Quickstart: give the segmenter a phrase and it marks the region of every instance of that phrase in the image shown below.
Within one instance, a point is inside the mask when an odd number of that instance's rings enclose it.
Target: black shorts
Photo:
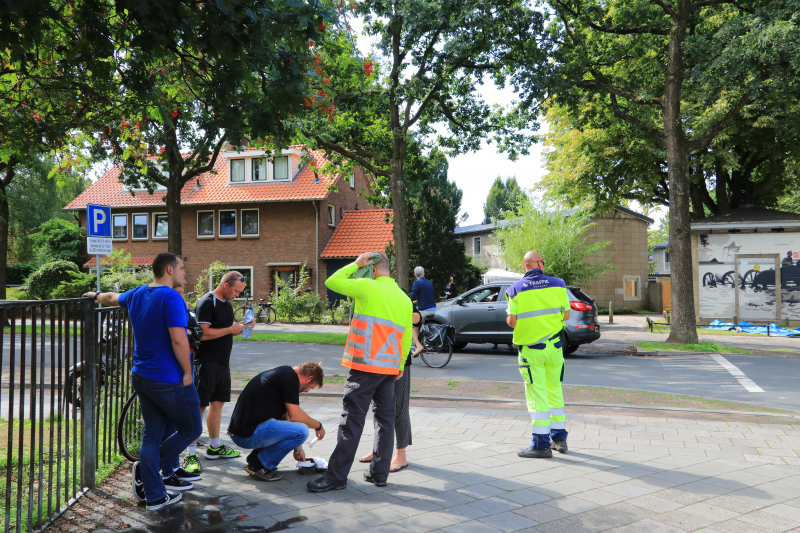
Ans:
[[[230,366],[212,363],[199,363],[197,385],[197,390],[200,401],[202,407],[208,406],[211,402],[230,402],[231,396],[231,383]]]

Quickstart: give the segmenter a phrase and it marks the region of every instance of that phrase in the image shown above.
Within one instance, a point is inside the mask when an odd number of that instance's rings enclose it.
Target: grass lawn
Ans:
[[[253,332],[251,338],[244,338],[240,336],[233,337],[235,341],[254,341],[277,342],[285,342],[315,344],[337,345],[342,346],[346,345],[347,334],[323,333],[279,333]]]
[[[72,334],[79,335],[81,328],[79,327],[74,328],[70,327],[69,332],[65,323],[61,328],[61,330],[63,335]],[[31,334],[33,330],[32,326],[26,325],[24,333],[27,335]],[[15,328],[15,334],[19,334],[23,333],[22,326],[18,324]],[[50,334],[50,330],[49,319],[47,319],[47,324],[44,329],[47,336]],[[42,330],[41,325],[37,319],[36,334],[40,334]],[[9,334],[11,329],[9,326],[2,329],[4,334]],[[54,329],[54,334],[58,336],[58,324]]]
[[[636,346],[646,351],[686,351],[716,353],[752,353],[748,350],[739,349],[717,344],[710,342],[703,342],[696,344],[681,344],[661,342],[652,342],[651,341],[638,343]]]

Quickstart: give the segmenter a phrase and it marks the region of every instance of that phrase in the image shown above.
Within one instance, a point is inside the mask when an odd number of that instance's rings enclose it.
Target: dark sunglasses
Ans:
[[[246,278],[247,277],[243,276],[239,278],[238,277],[238,281],[245,282],[246,284]]]

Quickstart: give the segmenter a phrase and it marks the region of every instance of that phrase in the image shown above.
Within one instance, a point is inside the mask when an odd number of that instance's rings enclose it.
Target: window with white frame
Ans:
[[[335,225],[335,206],[331,205],[328,205],[328,223],[331,227]]]
[[[168,238],[168,215],[165,213],[153,213],[153,239],[162,238]]]
[[[259,209],[241,209],[241,236],[259,236]]]
[[[234,159],[230,161],[231,174],[230,179],[231,182],[245,182],[245,159]]]
[[[273,158],[274,175],[273,179],[276,181],[285,181],[291,178],[290,174],[290,170],[289,157],[285,156],[277,157]]]
[[[640,289],[640,276],[623,276],[624,288],[624,300],[641,300]]]
[[[219,210],[219,216],[220,236],[225,237],[232,237],[236,236],[236,210]]]
[[[128,236],[128,214],[116,214],[112,216],[113,220],[113,239],[127,240]]]
[[[481,238],[479,237],[474,237],[473,240],[473,254],[476,255],[480,255],[481,253]]]
[[[208,237],[214,237],[214,218],[215,212],[213,211],[197,211],[197,238]]]
[[[252,164],[251,181],[258,182],[267,181],[268,177],[268,166],[266,158],[252,158]]]
[[[355,187],[355,174],[352,174],[350,177],[350,185],[351,189],[354,189]]]
[[[146,240],[148,237],[148,215],[145,213],[132,214],[133,222],[133,240]]]

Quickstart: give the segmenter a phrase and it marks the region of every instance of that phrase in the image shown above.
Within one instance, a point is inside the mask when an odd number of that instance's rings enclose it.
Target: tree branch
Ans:
[[[438,93],[441,89],[440,84],[436,84],[429,92],[421,103],[419,108],[413,117],[410,119],[406,115],[406,122],[404,126],[406,130],[416,123],[429,104],[432,99],[438,100]]]
[[[305,136],[314,140],[325,149],[338,154],[357,163],[363,168],[371,172],[372,174],[387,177],[391,177],[391,173],[381,169],[370,162],[368,158],[358,154],[357,151],[346,149],[336,143],[326,141],[320,137],[309,132],[302,132]],[[387,166],[389,162],[380,156],[375,160]]]
[[[726,114],[722,119],[712,126],[702,135],[698,138],[688,142],[688,146],[692,151],[697,150],[706,146],[721,132],[731,124],[749,101],[752,95],[752,91],[747,91],[741,98],[737,105]]]
[[[596,82],[581,81],[574,84],[577,86],[583,88],[595,90],[604,91],[624,98],[635,103],[643,105],[653,105],[662,106],[663,98],[648,98],[637,96],[631,92],[625,91],[608,84]]]
[[[185,184],[195,177],[210,171],[213,170],[215,164],[218,158],[220,152],[227,139],[227,133],[224,133],[215,146],[210,161],[204,166],[195,168],[187,172],[183,177],[183,184]]]
[[[641,34],[648,34],[669,36],[669,31],[667,30],[650,28],[645,27],[631,28],[606,28],[592,22],[587,21],[587,24],[592,28],[600,32],[620,35]],[[571,9],[559,0],[555,1],[566,11],[574,17],[580,16],[577,12]]]
[[[673,17],[677,17],[678,16],[676,12],[668,5],[663,1],[661,0],[651,0],[658,5],[669,15]]]
[[[469,128],[455,119],[452,113],[439,94],[433,98],[441,105],[442,112],[448,120],[459,127],[464,130],[468,130]]]
[[[651,137],[663,146],[666,141],[664,133],[658,131],[653,128],[646,125],[641,120],[626,113],[620,108],[614,93],[611,93],[610,96],[612,108],[614,116],[629,123]]]

